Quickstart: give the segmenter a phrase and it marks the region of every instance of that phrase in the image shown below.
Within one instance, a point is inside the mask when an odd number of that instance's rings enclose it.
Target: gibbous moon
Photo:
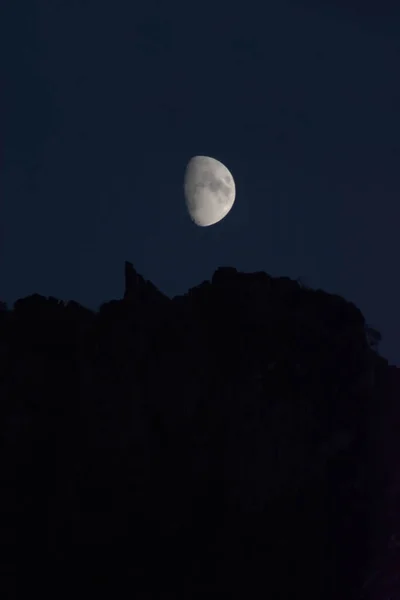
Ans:
[[[236,189],[234,180],[230,172],[225,165],[213,158],[205,156],[194,156],[189,162],[186,168],[184,180],[184,193],[186,201],[186,207],[191,218],[196,225],[204,227],[212,225],[220,221],[228,214],[232,207],[235,200]]]

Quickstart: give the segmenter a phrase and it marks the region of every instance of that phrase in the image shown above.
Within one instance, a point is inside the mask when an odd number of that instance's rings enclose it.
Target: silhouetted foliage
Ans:
[[[372,327],[368,325],[366,327],[366,333],[368,342],[371,348],[376,349],[379,347],[379,344],[382,340],[382,336],[380,332]]]
[[[26,598],[30,592],[57,599],[75,594],[113,598],[267,598],[350,599],[382,597],[374,589],[394,551],[387,541],[400,532],[393,507],[388,517],[386,507],[398,501],[392,481],[399,448],[396,434],[398,374],[377,351],[380,334],[368,325],[359,309],[339,296],[312,289],[286,277],[274,278],[264,273],[241,273],[230,267],[219,268],[210,280],[171,300],[136,273],[132,264],[125,262],[125,298],[102,304],[96,313],[75,302],[35,294],[16,301],[12,310],[0,305],[1,489],[1,538],[8,551],[3,566],[2,598]]]

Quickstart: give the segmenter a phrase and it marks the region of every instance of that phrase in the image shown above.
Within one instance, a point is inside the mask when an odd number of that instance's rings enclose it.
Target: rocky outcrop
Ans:
[[[377,532],[391,530],[383,511],[399,451],[394,427],[398,394],[398,369],[390,368],[378,351],[379,332],[371,331],[358,307],[339,296],[307,288],[285,277],[275,278],[265,273],[242,273],[231,267],[218,268],[210,280],[171,300],[125,262],[125,297],[102,304],[96,313],[76,303],[35,295],[16,301],[13,310],[0,310],[0,368],[1,420],[4,448],[1,458],[1,526],[10,550],[5,570],[12,593],[16,566],[21,563],[31,586],[54,573],[58,580],[70,579],[73,585],[86,583],[90,596],[102,591],[115,596],[116,580],[140,597],[141,588],[159,599],[169,593],[184,598],[216,594],[256,598],[279,593],[281,598],[301,597],[355,599],[371,570],[372,547],[379,556],[386,539]],[[36,539],[48,539],[48,546],[38,550]]]

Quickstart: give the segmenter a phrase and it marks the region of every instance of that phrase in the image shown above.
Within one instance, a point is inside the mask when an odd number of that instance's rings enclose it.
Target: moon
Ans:
[[[194,223],[199,226],[204,227],[215,224],[222,220],[230,211],[234,203],[236,192],[235,183],[232,175],[225,165],[216,159],[206,156],[196,156],[191,158],[187,165],[184,178],[184,193],[186,201],[186,205],[189,215]]]

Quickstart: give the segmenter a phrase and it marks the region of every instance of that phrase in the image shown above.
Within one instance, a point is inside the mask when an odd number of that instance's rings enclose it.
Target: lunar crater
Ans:
[[[188,213],[194,223],[200,226],[208,226],[216,223],[222,220],[230,211],[235,200],[236,189],[233,177],[225,165],[214,158],[202,156],[195,156],[189,162],[186,169],[184,181],[184,191]]]

